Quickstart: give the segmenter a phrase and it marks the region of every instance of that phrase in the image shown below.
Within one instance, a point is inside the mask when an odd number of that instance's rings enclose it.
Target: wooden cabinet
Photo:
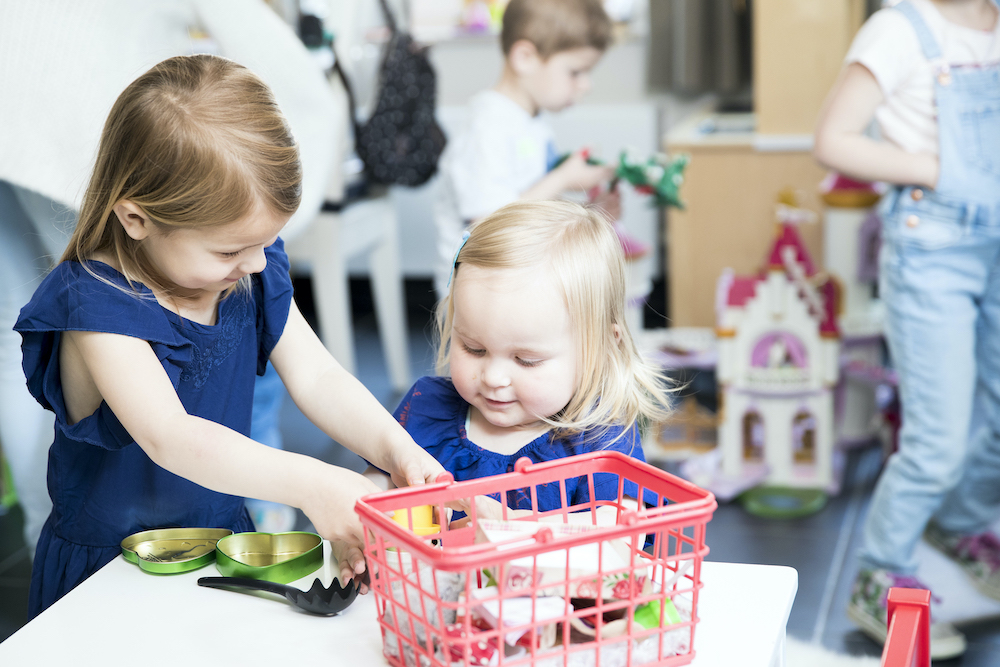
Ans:
[[[812,133],[823,101],[837,78],[845,55],[866,14],[866,0],[755,0],[753,7],[753,99],[757,122],[756,132],[764,134],[781,134]]]
[[[667,214],[668,309],[670,326],[715,326],[715,284],[725,267],[731,268],[739,275],[753,274],[760,268],[773,241],[777,196],[784,188],[792,188],[799,192],[802,206],[818,212],[820,208],[818,185],[826,173],[813,159],[808,145],[774,144],[751,132],[722,131],[707,133],[699,129],[719,120],[734,124],[740,117],[700,114],[692,117],[669,134],[665,147],[667,151],[688,153],[691,157],[681,192],[686,204],[686,210],[670,209]],[[822,222],[804,224],[800,231],[806,245],[818,265],[822,259]]]
[[[692,155],[681,194],[688,208],[668,211],[666,224],[669,325],[674,326],[715,326],[715,284],[724,268],[732,268],[738,275],[753,273],[761,266],[773,237],[777,196],[786,187],[799,191],[801,205],[818,213],[822,211],[817,187],[827,173],[811,158],[812,135],[823,101],[836,80],[849,45],[866,16],[866,0],[755,0],[753,4],[754,40],[754,114],[694,114],[667,134],[663,149]],[[805,225],[799,230],[817,266],[822,266],[822,222]]]

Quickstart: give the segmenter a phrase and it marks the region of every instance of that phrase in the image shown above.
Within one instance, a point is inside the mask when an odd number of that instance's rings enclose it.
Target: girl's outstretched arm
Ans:
[[[293,303],[282,336],[272,353],[271,360],[296,404],[309,419],[335,440],[362,456],[377,467],[390,473],[397,487],[432,482],[444,469],[436,460],[414,442],[410,436],[364,386],[359,380],[345,370],[326,349]]]
[[[823,166],[859,180],[870,181],[882,181],[902,185],[918,185],[933,189],[938,179],[938,160],[934,155],[909,153],[889,142],[875,140],[865,135],[876,109],[884,101],[884,94],[876,78],[867,67],[855,62],[846,66],[829,94],[821,111],[815,135],[814,156]]]
[[[568,157],[563,163],[549,172],[520,196],[521,199],[553,199],[558,198],[568,191],[575,190],[589,190],[595,186],[606,185],[614,176],[614,167],[607,165],[596,165],[588,163],[582,152],[576,152]]]
[[[363,544],[363,529],[353,509],[358,498],[380,489],[357,473],[303,455],[272,448],[256,442],[227,427],[187,413],[155,353],[146,341],[118,334],[72,331],[64,333],[60,347],[64,387],[70,387],[65,400],[72,420],[77,421],[92,413],[103,399],[136,442],[156,465],[214,491],[278,502],[300,508],[311,519],[321,537],[353,546],[349,561],[341,570],[357,573],[365,571],[359,547]]]

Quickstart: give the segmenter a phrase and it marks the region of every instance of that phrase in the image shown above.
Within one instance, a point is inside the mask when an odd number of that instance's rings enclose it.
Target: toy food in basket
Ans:
[[[543,552],[535,556],[526,556],[509,561],[504,568],[488,568],[491,578],[512,592],[522,590],[529,594],[536,589],[537,595],[595,599],[628,599],[633,585],[646,594],[650,589],[648,573],[631,573],[628,567],[630,548],[628,541],[619,539],[596,542],[587,542],[570,548]],[[480,540],[496,543],[499,551],[522,542],[511,538],[519,537],[533,541],[536,533],[545,527],[555,536],[568,536],[591,531],[600,526],[575,524],[555,524],[527,521],[502,521],[482,519],[477,524]],[[601,571],[621,571],[625,574],[598,576]]]
[[[706,526],[717,504],[712,494],[654,467],[616,452],[597,452],[539,464],[520,459],[512,473],[458,483],[447,481],[363,497],[356,507],[369,536],[366,549],[386,659],[398,667],[451,667],[455,665],[580,665],[683,665],[694,659],[693,642],[696,626],[701,564],[708,551],[705,541]],[[523,516],[505,512],[499,521],[478,517],[472,497],[513,492],[535,499],[541,486],[556,485],[563,499],[562,508]],[[441,518],[449,505],[471,507],[468,523],[456,529],[441,520],[440,533],[420,535],[386,514],[429,504]],[[582,478],[593,495],[595,473],[618,475],[618,501],[566,502],[566,480]],[[642,505],[624,496],[624,488],[637,488]]]

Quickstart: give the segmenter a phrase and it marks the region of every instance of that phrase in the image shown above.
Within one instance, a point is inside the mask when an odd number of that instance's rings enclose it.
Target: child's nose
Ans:
[[[245,260],[240,265],[240,270],[245,273],[250,274],[259,273],[263,271],[266,267],[267,262],[265,253],[263,247],[247,255]]]
[[[501,388],[510,384],[509,373],[506,371],[505,364],[497,360],[492,360],[487,362],[482,376],[485,384],[490,387]]]

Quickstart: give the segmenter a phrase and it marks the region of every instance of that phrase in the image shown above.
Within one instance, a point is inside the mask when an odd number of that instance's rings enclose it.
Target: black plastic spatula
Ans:
[[[349,585],[345,588],[335,579],[329,588],[323,586],[321,580],[317,578],[307,592],[292,586],[268,581],[237,577],[203,577],[198,579],[198,585],[213,588],[239,588],[264,591],[281,595],[293,605],[309,613],[329,616],[336,615],[348,607],[354,600],[359,592],[357,586]]]

